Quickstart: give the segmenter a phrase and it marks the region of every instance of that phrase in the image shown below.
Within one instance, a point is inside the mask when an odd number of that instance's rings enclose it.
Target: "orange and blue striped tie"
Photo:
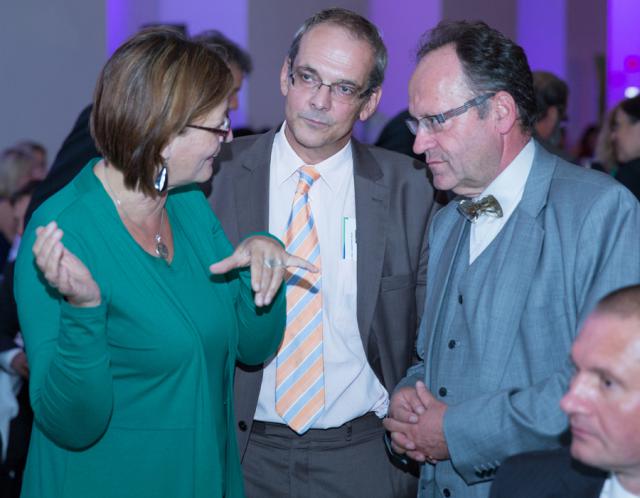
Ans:
[[[323,336],[322,317],[321,272],[311,273],[301,268],[286,276],[287,323],[283,341],[276,358],[276,411],[293,430],[300,434],[305,433],[321,415],[324,408],[324,394]],[[303,166],[298,170],[300,175],[286,232],[285,241],[287,251],[307,260],[319,268],[321,263],[319,242],[308,196],[309,189],[320,176],[312,166]]]

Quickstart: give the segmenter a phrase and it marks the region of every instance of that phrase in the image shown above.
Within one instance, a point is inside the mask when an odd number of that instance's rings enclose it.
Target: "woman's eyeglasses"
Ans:
[[[190,124],[186,125],[186,127],[207,131],[215,135],[222,141],[227,141],[231,132],[230,121],[229,117],[225,117],[225,119],[223,123],[220,127],[216,128]]]

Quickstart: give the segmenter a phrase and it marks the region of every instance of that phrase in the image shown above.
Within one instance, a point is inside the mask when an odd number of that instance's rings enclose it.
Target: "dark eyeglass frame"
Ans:
[[[207,131],[217,136],[223,140],[227,138],[231,130],[230,121],[228,117],[226,117],[222,127],[218,128],[208,127],[199,125],[187,124],[186,127],[191,128]]]
[[[295,76],[300,75],[299,73],[304,70],[312,74],[317,78],[315,81],[316,85],[308,88],[312,89],[316,94],[322,86],[328,86],[331,97],[346,102],[353,102],[360,100],[369,96],[373,90],[371,87],[364,90],[362,86],[355,86],[350,83],[342,82],[325,83],[315,71],[307,69],[306,70],[300,67],[293,68],[290,66],[289,76],[292,86],[295,86]],[[338,94],[334,89],[342,85],[354,86],[355,93],[351,96],[346,96]]]
[[[436,127],[441,127],[447,120],[465,113],[470,109],[474,107],[482,104],[490,98],[496,95],[496,92],[490,92],[470,99],[460,106],[442,113],[432,115],[428,115],[417,118],[412,117],[405,120],[405,122],[410,131],[415,135],[421,127],[431,132],[440,130]]]

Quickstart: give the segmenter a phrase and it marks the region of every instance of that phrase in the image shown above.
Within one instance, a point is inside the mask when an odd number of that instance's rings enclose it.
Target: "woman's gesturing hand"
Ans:
[[[37,265],[50,285],[58,290],[67,300],[70,304],[80,307],[92,307],[97,306],[102,302],[99,288],[86,266],[61,243],[63,233],[57,225],[54,220],[45,227],[36,228],[37,237],[33,247],[33,251]]]
[[[223,274],[237,268],[250,267],[252,288],[255,293],[255,304],[260,307],[269,305],[281,284],[286,267],[299,267],[315,273],[319,270],[313,265],[302,258],[292,255],[285,251],[279,243],[270,237],[262,236],[254,236],[246,239],[238,246],[232,255],[210,266],[210,271],[214,274]]]

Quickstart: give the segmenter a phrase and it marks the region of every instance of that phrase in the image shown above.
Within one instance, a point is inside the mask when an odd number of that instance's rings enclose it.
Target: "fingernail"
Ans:
[[[418,421],[418,417],[414,415],[411,415],[409,420],[410,420],[411,423],[416,423]]]

